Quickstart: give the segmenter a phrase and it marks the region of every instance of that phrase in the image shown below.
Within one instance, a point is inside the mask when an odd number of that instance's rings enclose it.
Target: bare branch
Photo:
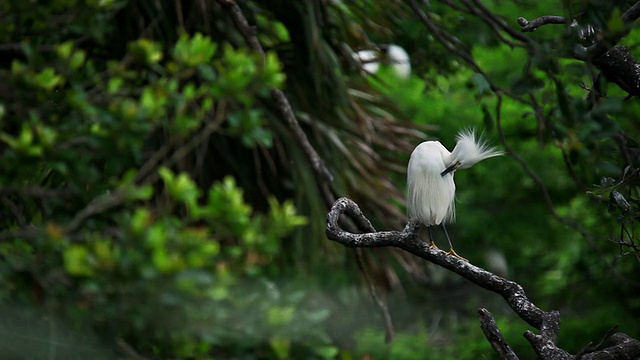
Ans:
[[[18,238],[31,238],[36,236],[42,233],[42,229],[32,225],[25,225],[27,226],[17,229],[0,232],[0,241],[10,240]]]
[[[480,308],[478,312],[481,328],[490,344],[503,360],[519,360],[518,356],[513,351],[500,332],[494,319],[490,312],[484,308]]]
[[[637,20],[640,16],[640,1],[638,2],[637,2],[632,6],[623,14],[621,15],[621,19],[625,22],[631,22]]]
[[[592,341],[588,344],[575,355],[576,360],[580,359],[586,354],[593,352],[602,346],[612,335],[617,328],[618,326],[619,325],[615,325],[615,326],[608,330],[607,332],[600,341],[599,343],[594,345]]]
[[[526,20],[524,17],[520,17],[516,20],[521,27],[521,32],[533,32],[538,28],[545,25],[550,24],[565,24],[565,18],[561,16],[546,15],[537,18],[531,21]]]
[[[564,350],[557,347],[554,342],[544,336],[536,334],[529,330],[524,332],[524,336],[530,343],[536,352],[539,359],[567,360],[574,360],[573,356]]]
[[[300,145],[306,153],[307,157],[313,168],[323,188],[327,188],[333,177],[321,158],[310,143],[305,133],[302,129],[286,96],[281,90],[275,88],[271,90],[271,97],[280,112],[280,116],[284,119],[296,137]],[[229,14],[234,22],[235,26],[242,35],[250,48],[264,56],[264,51],[256,36],[254,28],[250,26],[240,7],[237,4],[235,0],[217,0],[217,2],[223,6]],[[325,198],[329,192],[324,191]]]
[[[615,83],[623,90],[627,92],[630,96],[640,96],[640,64],[636,58],[630,53],[626,46],[614,46],[606,51],[600,56],[593,58],[592,62],[602,73],[608,81]]]
[[[74,192],[70,189],[66,188],[51,189],[35,186],[28,185],[23,187],[12,187],[0,188],[0,195],[11,194],[18,194],[25,197],[44,198],[68,198],[72,196]]]
[[[614,333],[609,340],[611,346],[603,349],[599,351],[588,354],[580,358],[580,360],[631,360],[640,358],[640,341],[634,339],[623,333]]]
[[[502,33],[503,30],[505,32],[510,36],[524,43],[530,41],[527,37],[515,31],[506,24],[492,12],[478,1],[474,1],[472,5],[468,0],[460,0],[467,8],[469,13],[473,14],[487,24],[502,41],[512,47],[518,46],[522,46],[522,44],[516,44],[505,37]]]

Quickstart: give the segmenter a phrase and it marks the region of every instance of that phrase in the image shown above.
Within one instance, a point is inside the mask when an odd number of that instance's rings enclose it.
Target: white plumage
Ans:
[[[411,156],[408,167],[408,190],[407,209],[410,220],[417,220],[427,226],[438,225],[444,222],[451,222],[455,217],[454,207],[455,185],[452,174],[440,175],[450,164],[449,159],[452,154],[438,141],[426,141],[416,147]]]
[[[463,130],[456,137],[457,143],[451,153],[439,141],[427,141],[420,144],[414,149],[409,160],[407,177],[408,183],[407,212],[410,220],[417,221],[429,227],[449,223],[455,220],[454,200],[455,196],[455,185],[453,177],[455,170],[469,168],[479,161],[503,154],[492,147],[487,146],[481,139],[477,139],[474,130]],[[451,249],[450,253],[456,255],[447,234],[447,238]]]
[[[385,45],[386,51],[363,50],[353,53],[353,58],[360,63],[365,74],[376,74],[380,68],[380,63],[389,64],[390,66],[400,78],[406,78],[410,76],[411,72],[411,64],[409,54],[401,47],[394,44]]]

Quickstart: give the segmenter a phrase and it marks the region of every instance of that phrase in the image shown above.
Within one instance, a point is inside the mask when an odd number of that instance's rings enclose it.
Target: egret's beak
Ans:
[[[441,176],[444,176],[448,174],[453,172],[458,169],[462,162],[458,161],[453,164],[445,169],[441,174]]]

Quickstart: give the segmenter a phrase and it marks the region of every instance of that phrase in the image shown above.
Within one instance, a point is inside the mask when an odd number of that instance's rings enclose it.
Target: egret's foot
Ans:
[[[435,243],[436,242],[431,241],[429,247],[429,248],[433,249],[440,250]]]
[[[451,255],[456,257],[464,261],[469,262],[469,260],[459,255],[455,252],[453,248],[450,248],[450,251],[445,254],[447,255]]]

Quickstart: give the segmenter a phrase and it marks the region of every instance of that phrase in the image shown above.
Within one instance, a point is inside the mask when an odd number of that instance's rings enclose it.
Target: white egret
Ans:
[[[380,68],[380,64],[388,64],[400,78],[406,78],[410,76],[411,72],[411,65],[408,53],[400,46],[393,44],[382,45],[380,51],[376,50],[362,50],[353,54],[353,58],[360,63],[365,74],[376,74]]]
[[[455,170],[469,168],[481,160],[504,154],[495,148],[488,146],[483,140],[476,138],[474,130],[463,130],[456,137],[457,143],[451,153],[439,141],[427,141],[420,144],[414,149],[409,160],[407,177],[408,183],[407,212],[410,220],[419,222],[427,226],[429,233],[431,247],[436,247],[430,227],[437,225],[442,225],[450,247],[448,254],[466,260],[455,252],[444,224],[455,221],[454,199],[455,195],[455,185],[453,177]]]

